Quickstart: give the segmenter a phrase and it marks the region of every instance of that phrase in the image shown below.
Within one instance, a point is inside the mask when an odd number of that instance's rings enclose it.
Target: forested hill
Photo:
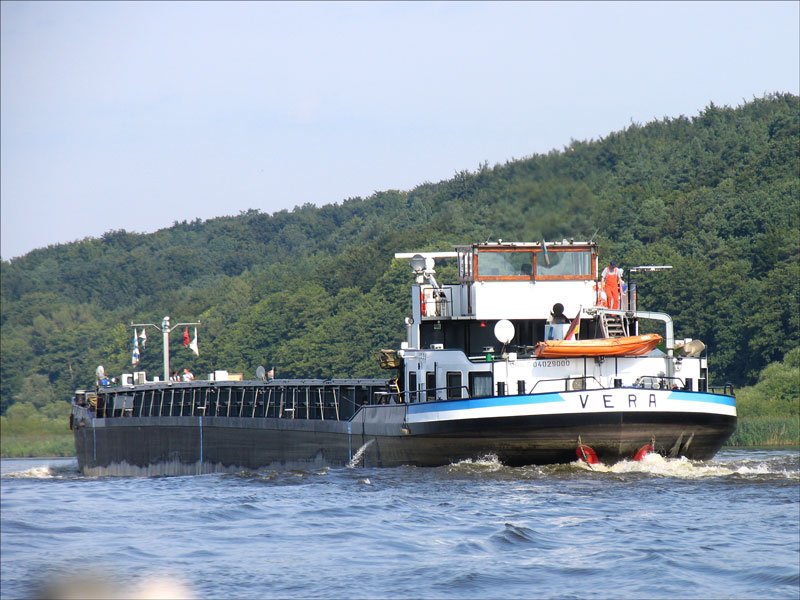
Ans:
[[[132,322],[158,323],[167,314],[175,321],[201,321],[199,358],[182,346],[180,331],[172,334],[173,367],[190,367],[197,375],[221,368],[251,376],[258,365],[274,366],[281,377],[378,375],[376,349],[397,345],[404,335],[403,318],[409,313],[411,276],[408,264],[392,260],[393,252],[428,249],[451,250],[453,245],[493,239],[528,241],[596,237],[604,254],[626,267],[641,264],[671,264],[674,270],[639,280],[641,307],[673,314],[677,337],[696,337],[707,343],[714,380],[750,384],[766,364],[779,360],[800,341],[800,104],[797,95],[771,95],[734,108],[709,106],[693,117],[678,117],[630,127],[600,140],[574,142],[561,151],[459,173],[448,181],[422,184],[408,192],[388,191],[319,208],[309,205],[271,215],[252,210],[235,217],[181,223],[149,235],[114,231],[99,238],[37,250],[2,264],[1,410],[20,399],[42,406],[56,399],[67,399],[74,388],[93,384],[95,367],[101,363],[112,374],[131,371]],[[161,335],[151,328],[139,369],[161,376]]]

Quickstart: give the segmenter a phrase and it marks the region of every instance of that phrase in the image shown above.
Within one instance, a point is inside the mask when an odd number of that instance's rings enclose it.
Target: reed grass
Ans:
[[[748,417],[739,417],[736,430],[727,443],[728,446],[740,447],[755,446],[783,446],[800,445],[800,420],[799,416],[789,417],[757,416]]]
[[[6,416],[0,417],[0,458],[14,458],[52,456],[74,456],[75,452],[73,436],[69,428],[69,405],[66,405],[66,411],[60,406],[60,416],[52,418],[43,415],[29,406],[20,405],[16,409],[12,407],[8,412]]]
[[[48,435],[44,437],[35,434],[29,435],[9,435],[3,434],[0,438],[0,457],[7,458],[48,457],[54,456],[61,457],[75,456],[75,450],[74,441],[71,433],[55,435]]]

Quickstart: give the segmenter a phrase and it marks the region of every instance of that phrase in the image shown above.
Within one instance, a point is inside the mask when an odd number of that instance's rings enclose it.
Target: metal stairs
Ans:
[[[622,316],[612,314],[600,313],[599,317],[601,329],[604,337],[609,338],[624,337],[628,336],[627,325]]]

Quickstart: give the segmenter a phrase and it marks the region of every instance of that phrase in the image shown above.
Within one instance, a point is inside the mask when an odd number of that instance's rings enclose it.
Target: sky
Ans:
[[[771,92],[800,94],[800,2],[176,2],[1,2],[0,7],[0,255],[6,261],[38,248],[102,235],[113,230],[152,232],[185,220],[208,219],[256,209],[269,214],[309,203],[320,206],[391,189],[409,190],[421,184],[449,179],[458,173],[564,148],[574,140],[599,139],[636,123],[698,114],[710,104],[735,107]]]

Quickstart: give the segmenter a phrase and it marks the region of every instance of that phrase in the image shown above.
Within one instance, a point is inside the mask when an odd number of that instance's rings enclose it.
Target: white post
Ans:
[[[169,349],[170,320],[169,316],[165,316],[162,321],[163,347],[163,357],[164,381],[170,381],[170,372]]]

